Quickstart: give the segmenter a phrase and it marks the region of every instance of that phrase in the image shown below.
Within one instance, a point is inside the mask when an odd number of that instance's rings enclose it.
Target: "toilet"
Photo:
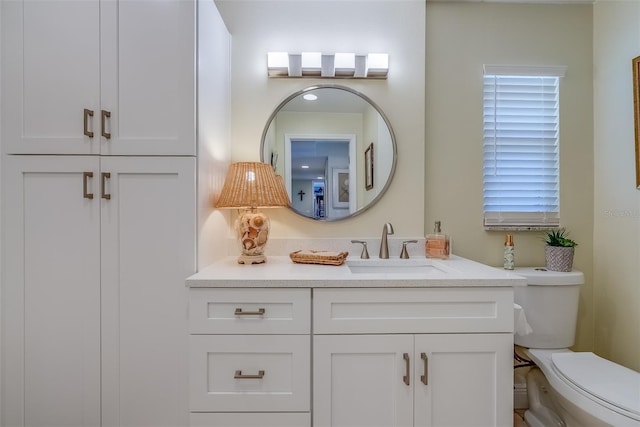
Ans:
[[[536,365],[527,375],[527,393],[530,407],[525,413],[525,420],[530,427],[596,427],[603,426],[626,427],[640,427],[640,373],[634,371],[602,358],[590,352],[574,352],[568,349],[574,344],[580,287],[584,282],[584,275],[579,271],[565,272],[549,271],[543,268],[517,268],[515,273],[527,279],[527,286],[514,288],[515,303],[522,308],[531,333],[514,333],[514,344],[526,348],[526,353]]]

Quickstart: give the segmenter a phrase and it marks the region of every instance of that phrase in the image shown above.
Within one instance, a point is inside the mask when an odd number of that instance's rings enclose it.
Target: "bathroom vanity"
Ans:
[[[190,297],[190,406],[192,426],[418,426],[509,426],[512,422],[513,286],[524,285],[524,280],[510,273],[455,256],[448,260],[349,260],[341,266],[295,264],[287,257],[270,257],[265,265],[239,266],[234,257],[226,258],[187,279]]]

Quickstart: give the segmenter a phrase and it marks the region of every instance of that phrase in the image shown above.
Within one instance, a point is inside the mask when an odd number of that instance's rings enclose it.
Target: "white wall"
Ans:
[[[260,159],[260,138],[269,115],[289,94],[315,84],[324,83],[344,84],[367,95],[387,114],[397,138],[399,154],[398,167],[388,195],[372,208],[354,218],[337,222],[319,224],[282,209],[268,211],[272,222],[271,236],[301,238],[310,237],[379,238],[384,222],[393,222],[397,236],[422,236],[424,217],[424,101],[425,0],[337,1],[246,1],[218,0],[216,3],[233,38],[232,57],[232,161],[256,161]],[[388,79],[379,81],[360,80],[272,79],[267,78],[266,57],[268,51],[320,51],[330,53],[342,51],[361,53],[384,52],[389,54],[390,70]]]
[[[213,1],[198,1],[198,116],[197,120],[198,156],[198,269],[229,253],[226,236],[230,227],[230,212],[213,209],[222,187],[230,157],[230,107],[231,103],[230,82],[230,37]]]
[[[594,19],[595,107],[594,114],[595,136],[595,214],[594,218],[595,350],[603,356],[640,372],[640,272],[640,190],[635,188],[634,139],[631,59],[640,55],[640,1],[598,1],[594,7]]]
[[[314,193],[312,183],[314,182],[310,180],[292,180],[292,208],[309,216],[314,216]],[[305,193],[302,197],[302,201],[299,193],[301,191]]]
[[[576,349],[591,349],[593,344],[593,295],[592,256],[593,208],[592,5],[577,5],[428,2],[427,6],[426,83],[426,188],[425,227],[431,231],[435,220],[441,220],[445,232],[452,235],[452,252],[490,265],[502,266],[504,232],[484,231],[482,217],[482,86],[483,64],[544,65],[568,65],[567,76],[560,82],[560,194],[561,223],[579,243],[574,267],[585,272],[586,280],[581,292]],[[514,236],[516,266],[544,265],[544,245],[539,232],[518,232]]]

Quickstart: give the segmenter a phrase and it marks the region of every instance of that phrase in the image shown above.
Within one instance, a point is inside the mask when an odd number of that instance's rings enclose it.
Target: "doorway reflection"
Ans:
[[[354,166],[350,164],[351,139],[319,138],[290,138],[290,158],[291,170],[289,186],[292,197],[292,208],[302,215],[316,219],[333,219],[350,215],[349,185],[348,176],[349,170]]]

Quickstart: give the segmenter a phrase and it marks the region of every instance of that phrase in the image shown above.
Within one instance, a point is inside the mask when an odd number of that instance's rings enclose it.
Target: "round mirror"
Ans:
[[[395,170],[397,154],[395,137],[388,120],[379,107],[363,94],[347,87],[332,85],[320,85],[307,88],[291,95],[278,106],[269,119],[262,136],[261,151],[261,160],[272,165],[278,174],[283,177],[291,202],[292,209],[300,215],[320,221],[330,221],[344,219],[361,213],[378,201],[389,186]]]

